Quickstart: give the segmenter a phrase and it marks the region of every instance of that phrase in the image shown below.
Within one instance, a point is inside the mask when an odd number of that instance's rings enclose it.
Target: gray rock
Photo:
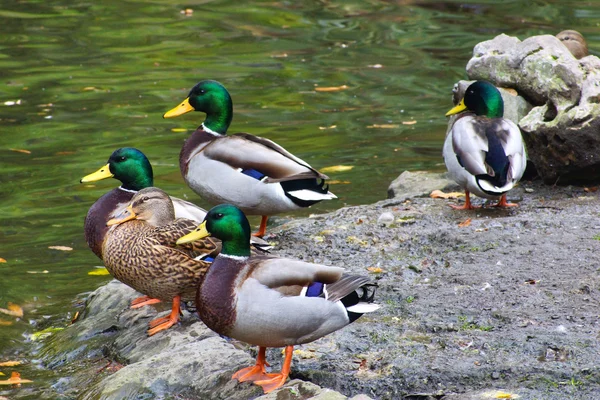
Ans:
[[[448,178],[446,173],[441,174],[424,171],[404,171],[388,186],[388,199],[406,199],[414,197],[423,197],[428,196],[434,190],[438,189],[443,191],[454,190],[460,190],[459,186],[452,180]]]
[[[600,139],[598,134],[600,125],[600,59],[592,55],[577,60],[558,38],[548,35],[534,36],[521,41],[517,38],[502,34],[493,39],[476,45],[471,59],[467,65],[467,73],[470,79],[488,80],[498,86],[514,89],[535,107],[518,121],[528,150],[528,156],[545,182],[562,184],[596,182],[600,177]]]

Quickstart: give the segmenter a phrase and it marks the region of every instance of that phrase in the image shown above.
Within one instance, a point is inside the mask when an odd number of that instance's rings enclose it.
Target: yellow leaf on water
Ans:
[[[10,367],[17,366],[23,364],[19,361],[6,361],[4,362],[0,362],[0,367]]]
[[[0,319],[0,326],[9,326],[13,324],[13,321],[9,321]]]
[[[409,121],[403,121],[402,124],[405,125],[412,125],[417,123],[417,121],[416,120],[413,120]]]
[[[0,263],[6,263],[7,261],[3,258],[0,257]]]
[[[336,166],[331,166],[323,168],[320,171],[323,173],[342,172],[353,170],[354,166],[342,165],[334,165]]]
[[[346,85],[341,85],[343,86],[329,87],[315,87],[315,91],[320,92],[332,92],[344,90],[350,88]]]
[[[188,129],[184,128],[172,128],[171,131],[174,132],[187,132]]]
[[[48,248],[50,249],[62,251],[72,251],[73,249],[73,248],[66,246],[49,246]]]
[[[454,192],[446,193],[440,190],[435,190],[430,193],[430,197],[433,198],[440,198],[447,199],[451,198],[455,199],[459,197],[464,197],[464,193],[458,192]]]
[[[44,339],[50,336],[54,333],[62,330],[65,328],[59,327],[50,327],[41,331],[35,332],[29,336],[32,341],[38,341],[36,340]]]
[[[344,180],[329,180],[328,179],[327,184],[335,185],[336,184],[350,184],[351,182],[352,181]]]
[[[97,276],[103,276],[110,275],[110,272],[105,268],[99,268],[88,272],[88,275]]]
[[[1,372],[0,371],[0,376],[5,376],[5,374]],[[4,398],[0,396],[0,400],[1,400]]]
[[[26,154],[31,154],[31,151],[23,149],[10,148],[9,150],[14,152],[18,152]]]
[[[7,309],[3,308],[0,308],[0,312],[9,315],[17,317],[23,317],[23,310],[19,305],[9,302],[7,306]]]
[[[11,377],[6,380],[0,380],[0,385],[19,385],[23,383],[32,383],[33,381],[27,379],[23,379],[20,377],[20,373],[14,371],[11,373]]]
[[[397,124],[375,124],[367,126],[368,129],[375,129],[373,128],[382,129],[390,129],[397,128],[400,126]]]

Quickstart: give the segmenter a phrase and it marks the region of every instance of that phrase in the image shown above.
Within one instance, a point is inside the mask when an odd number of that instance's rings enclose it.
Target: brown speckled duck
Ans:
[[[259,346],[259,352],[255,365],[240,370],[231,377],[240,381],[251,381],[269,392],[283,385],[289,375],[292,357],[293,346],[314,341],[349,324],[365,313],[377,310],[379,306],[372,303],[376,286],[368,277],[345,274],[343,268],[332,267],[284,258],[251,255],[249,246],[250,226],[246,217],[236,206],[225,204],[212,208],[199,228],[180,239],[177,243],[185,243],[207,237],[211,235],[222,241],[222,251],[215,259],[197,292],[196,303],[199,316],[207,326],[220,334]],[[285,347],[285,360],[280,373],[266,373],[265,347]]]
[[[565,30],[556,35],[556,36],[569,50],[575,58],[580,59],[589,55],[588,46],[586,41],[582,34],[577,31],[573,30]]]
[[[207,256],[214,256],[219,252],[220,242],[208,238],[184,245],[176,245],[177,239],[197,228],[197,222],[189,219],[175,218],[174,208],[169,196],[163,190],[153,187],[140,190],[135,194],[130,204],[122,214],[111,220],[107,224],[114,227],[107,232],[103,245],[104,261],[107,269],[115,278],[149,297],[166,301],[172,301],[171,315],[151,321],[148,336],[167,329],[179,321],[180,302],[193,300],[195,292],[211,263],[200,258]]]
[[[121,186],[117,187],[100,197],[90,208],[86,217],[84,226],[85,238],[90,249],[102,260],[102,247],[105,236],[109,228],[106,223],[124,210],[138,190],[153,186],[153,172],[151,164],[145,155],[138,149],[125,147],[115,150],[108,159],[108,163],[97,171],[82,178],[80,182],[85,183],[93,182],[113,177],[122,182]],[[198,224],[203,220],[206,213],[204,209],[184,200],[172,197],[176,217],[196,220]]]

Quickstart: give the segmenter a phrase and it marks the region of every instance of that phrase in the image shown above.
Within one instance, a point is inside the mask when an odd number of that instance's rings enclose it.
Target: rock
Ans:
[[[444,191],[460,190],[459,186],[452,180],[448,178],[446,173],[442,174],[423,171],[405,171],[388,186],[388,198],[399,198],[406,199],[414,197],[423,197],[428,196],[434,190],[438,189]]]
[[[467,65],[467,73],[470,79],[487,80],[498,86],[514,89],[535,107],[518,121],[526,144],[529,158],[545,182],[562,184],[596,182],[600,179],[600,138],[598,134],[600,127],[600,59],[592,55],[577,60],[557,37],[548,35],[534,36],[521,41],[517,38],[502,34],[491,40],[480,43],[474,47],[473,56]]]

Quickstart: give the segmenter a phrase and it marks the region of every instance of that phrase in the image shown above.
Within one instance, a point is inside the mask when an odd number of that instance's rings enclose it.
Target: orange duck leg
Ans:
[[[269,375],[265,372],[265,366],[270,366],[266,361],[266,347],[259,347],[259,352],[254,366],[248,367],[241,369],[235,373],[232,377],[232,379],[236,379],[240,382],[262,380],[269,379]]]
[[[285,351],[285,357],[282,369],[280,373],[267,374],[268,378],[264,380],[254,381],[255,384],[261,386],[265,392],[263,393],[268,393],[284,385],[289,375],[290,371],[291,364],[293,352],[293,346],[286,346]]]
[[[252,236],[258,237],[262,238],[266,233],[266,231],[268,216],[264,215],[263,214],[260,225],[259,230],[258,232],[252,234]]]
[[[175,324],[179,321],[181,297],[180,295],[173,297],[172,309],[170,315],[163,317],[155,319],[149,322],[149,326],[148,335],[151,336],[161,331],[169,328]]]
[[[161,302],[161,300],[149,297],[150,296],[142,296],[132,300],[130,307],[132,309],[140,308],[144,306],[159,303]]]

